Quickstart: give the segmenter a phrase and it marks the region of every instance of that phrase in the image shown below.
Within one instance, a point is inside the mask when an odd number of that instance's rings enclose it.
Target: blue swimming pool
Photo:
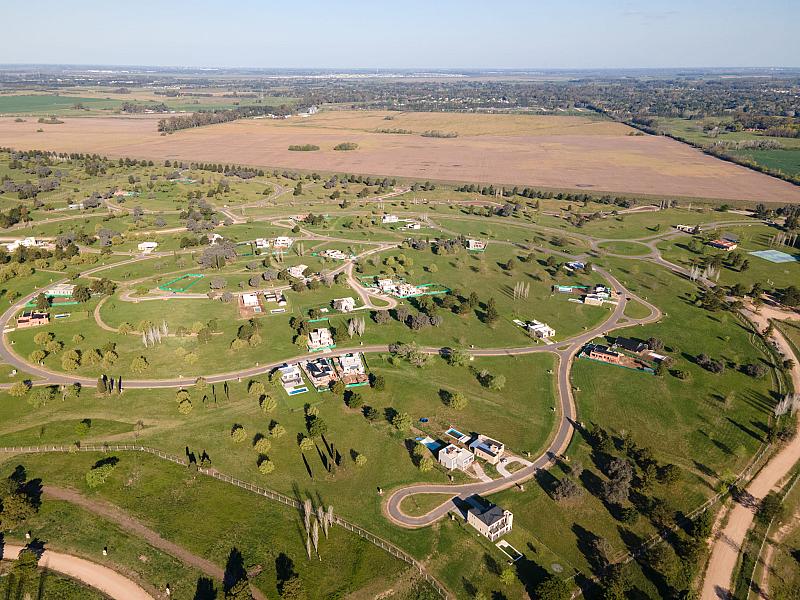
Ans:
[[[456,439],[460,439],[467,436],[454,428],[450,428],[444,433],[447,435]]]

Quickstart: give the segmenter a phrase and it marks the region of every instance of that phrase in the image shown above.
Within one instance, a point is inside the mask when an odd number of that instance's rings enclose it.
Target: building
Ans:
[[[411,284],[403,282],[395,286],[394,294],[399,298],[403,298],[415,296],[421,294],[423,290]]]
[[[71,297],[73,293],[75,288],[75,284],[64,283],[60,283],[53,286],[49,288],[44,291],[44,295],[52,298],[54,297],[67,298]]]
[[[385,224],[391,224],[398,223],[400,218],[396,215],[388,214],[384,214],[382,217],[382,223]]]
[[[408,221],[404,227],[407,230],[417,230],[421,229],[421,224],[415,221]]]
[[[351,257],[344,252],[340,250],[336,249],[330,249],[322,252],[321,255],[326,258],[337,260],[346,260]]]
[[[610,288],[606,286],[601,284],[597,284],[592,288],[590,293],[596,295],[605,299],[609,299],[612,292]]]
[[[312,331],[308,334],[308,344],[307,344],[309,351],[317,351],[327,349],[334,348],[335,344],[330,331],[328,328],[320,328]]]
[[[366,374],[366,370],[361,357],[361,353],[354,353],[346,354],[338,358],[339,367],[340,367],[343,378],[348,377],[358,377]]]
[[[158,242],[146,241],[138,244],[138,250],[143,253],[149,253],[153,251],[158,247]]]
[[[275,249],[288,249],[293,245],[294,239],[287,237],[281,236],[272,240],[272,244]]]
[[[327,389],[333,381],[338,380],[338,376],[330,360],[326,358],[319,358],[317,359],[303,362],[302,365],[303,370],[311,381],[315,388],[320,389]]]
[[[709,246],[729,252],[735,250],[738,246],[737,242],[724,239],[718,239],[708,242]]]
[[[216,233],[208,233],[208,238],[210,245],[215,245],[223,241],[225,239],[220,234]]]
[[[381,292],[386,294],[388,293],[392,293],[396,290],[396,285],[392,279],[378,279],[376,284],[378,288]]]
[[[474,461],[474,455],[470,452],[453,444],[450,444],[439,450],[438,455],[438,459],[439,463],[449,470],[459,469],[460,470],[466,470]]]
[[[565,263],[564,268],[569,271],[584,270],[586,266],[586,264],[582,262],[578,261],[572,261]]]
[[[585,348],[584,352],[586,356],[592,359],[612,364],[620,365],[623,359],[623,355],[603,345],[590,344]]]
[[[254,293],[245,293],[240,296],[240,300],[243,307],[250,309],[260,307],[258,295]]]
[[[674,226],[676,230],[686,233],[690,233],[693,234],[699,232],[699,226],[695,225],[678,224]]]
[[[333,308],[338,311],[347,313],[352,311],[355,309],[356,303],[355,299],[351,297],[344,298],[334,299],[333,304]]]
[[[537,320],[533,320],[527,324],[527,332],[538,339],[549,339],[555,335],[555,330],[548,325]]]
[[[17,328],[26,328],[35,326],[46,325],[50,323],[49,313],[34,311],[25,311],[17,319]]]
[[[28,237],[23,239],[15,240],[10,243],[6,243],[5,245],[8,252],[13,252],[22,247],[28,248],[45,247],[47,246],[47,242],[42,241],[38,241],[33,237]]]
[[[501,508],[494,504],[489,503],[486,507],[471,507],[467,512],[467,522],[471,525],[483,535],[493,542],[507,533],[511,531],[513,524],[513,514],[509,511]]]
[[[583,299],[583,303],[588,305],[595,306],[601,306],[607,298],[594,294],[587,294]]]
[[[264,298],[266,302],[276,302],[280,306],[286,306],[287,303],[285,298],[281,292],[269,291],[264,293]]]
[[[308,390],[303,380],[300,368],[296,365],[288,365],[288,364],[278,368],[281,383],[281,384],[288,395],[293,395],[307,392]]]
[[[269,241],[263,238],[257,238],[255,241],[255,248],[257,251],[261,251],[266,250],[268,249],[270,245]]]
[[[633,353],[640,354],[649,349],[647,344],[638,340],[622,337],[617,337],[614,342],[613,347],[623,349]]]
[[[472,251],[478,251],[480,252],[485,251],[487,245],[486,241],[474,239],[467,239],[466,244],[467,250]]]
[[[295,266],[290,267],[286,270],[289,275],[294,278],[299,279],[304,277],[304,273],[308,268],[308,266],[304,264],[300,264]]]
[[[497,464],[504,453],[505,448],[503,443],[497,441],[482,435],[478,434],[476,439],[469,444],[470,449],[476,457],[481,458],[489,463],[493,465]]]

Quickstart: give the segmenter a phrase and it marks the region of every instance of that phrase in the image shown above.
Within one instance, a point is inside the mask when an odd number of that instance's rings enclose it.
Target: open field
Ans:
[[[240,121],[160,136],[153,118],[125,118],[66,119],[62,125],[45,125],[0,118],[0,139],[13,148],[99,153],[111,156],[226,162],[315,170],[398,176],[409,178],[496,183],[673,196],[780,202],[800,202],[800,192],[792,185],[719,160],[667,138],[631,135],[625,126],[574,117],[539,116],[423,114],[409,117],[414,132],[430,129],[460,133],[458,138],[447,139],[408,134],[375,134],[375,122],[393,129],[402,118],[384,121],[381,113],[360,113],[357,118],[348,113],[322,114],[305,119]],[[289,144],[315,144],[322,148],[318,153],[289,152]],[[358,152],[334,152],[332,147],[343,142],[359,143]],[[500,134],[486,133],[487,129],[504,131]]]

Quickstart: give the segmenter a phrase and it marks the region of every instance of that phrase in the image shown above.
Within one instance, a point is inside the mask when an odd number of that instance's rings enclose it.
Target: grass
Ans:
[[[626,303],[624,314],[625,316],[633,319],[642,319],[647,317],[650,313],[650,309],[639,301],[635,300],[631,300]]]
[[[102,593],[75,580],[44,568],[39,569],[35,578],[25,582],[20,586],[17,582],[10,579],[8,573],[13,571],[13,564],[5,564],[0,567],[0,595],[5,598],[30,597],[37,593],[39,598],[51,600],[102,600],[106,598]]]
[[[3,427],[0,431],[0,446],[34,445],[52,443],[62,443],[68,440],[78,440],[89,441],[94,440],[107,441],[120,434],[131,433],[134,429],[134,424],[126,422],[102,419],[75,419],[77,420],[49,421],[36,426],[23,429],[18,429],[13,425]],[[81,428],[83,421],[87,421],[88,429]]]
[[[355,591],[377,577],[391,578],[405,569],[404,564],[378,548],[341,528],[334,527],[327,538],[320,536],[320,560],[307,560],[305,550],[305,537],[300,516],[295,510],[175,465],[145,455],[123,454],[113,473],[102,487],[92,490],[86,485],[84,474],[102,455],[98,454],[26,456],[12,462],[23,464],[30,477],[41,477],[47,484],[72,487],[89,497],[97,497],[112,502],[159,532],[162,536],[223,567],[232,548],[239,548],[249,569],[259,565],[263,570],[250,581],[266,594],[274,595],[277,583],[276,564],[284,556],[291,560],[310,597],[323,597]]]
[[[613,254],[628,256],[642,256],[650,253],[650,248],[643,244],[631,241],[616,241],[612,242],[601,242],[598,247]]]
[[[401,510],[405,513],[412,516],[420,516],[428,513],[453,496],[446,494],[416,494],[418,495],[409,496],[403,499],[400,504]]]

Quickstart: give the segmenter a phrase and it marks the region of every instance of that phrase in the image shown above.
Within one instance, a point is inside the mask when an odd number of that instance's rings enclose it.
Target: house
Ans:
[[[352,311],[355,309],[356,303],[355,299],[351,297],[344,298],[334,299],[333,304],[333,308],[338,311],[347,313]]]
[[[308,344],[307,344],[309,351],[315,351],[334,348],[335,344],[330,331],[328,328],[320,328],[311,331],[308,335]]]
[[[34,311],[25,311],[17,319],[17,328],[25,328],[42,325],[46,325],[50,323],[49,313]]]
[[[616,348],[621,348],[633,353],[640,354],[649,349],[647,344],[638,340],[622,337],[617,337],[614,342],[613,347]]]
[[[215,245],[219,243],[224,240],[223,236],[217,233],[209,233],[208,236],[208,240],[210,244],[211,245]]]
[[[275,249],[289,249],[293,244],[294,240],[295,239],[283,236],[279,236],[272,240],[272,244]]]
[[[601,306],[607,298],[594,294],[587,294],[583,299],[583,303],[588,305],[595,306]]]
[[[389,224],[398,223],[400,218],[396,215],[388,214],[384,214],[382,217],[382,223],[385,224]]]
[[[269,292],[264,292],[264,298],[266,302],[276,302],[280,306],[285,306],[287,303],[285,298],[281,292],[267,291]]]
[[[378,279],[376,284],[379,290],[383,293],[392,293],[396,290],[396,285],[392,279]]]
[[[404,229],[409,230],[418,230],[421,228],[421,224],[415,221],[409,221],[404,227]]]
[[[8,252],[13,252],[22,247],[28,248],[43,247],[47,246],[47,243],[43,241],[38,241],[33,237],[22,238],[24,239],[15,240],[10,243],[5,244]]]
[[[467,512],[467,522],[471,525],[483,535],[493,542],[510,531],[513,525],[513,515],[510,511],[503,509],[496,505],[489,503],[488,506],[477,507],[473,506]]]
[[[699,227],[695,225],[678,224],[674,226],[676,230],[686,233],[690,233],[692,234],[696,233],[699,229]]]
[[[240,300],[243,307],[251,309],[260,307],[259,300],[257,294],[253,293],[245,293],[240,296]]]
[[[269,241],[263,238],[257,238],[255,241],[255,249],[259,251],[262,251],[268,249],[270,244]]]
[[[84,204],[82,202],[78,203],[72,203],[68,204],[68,209],[78,209],[82,210],[84,208]]]
[[[590,293],[596,295],[605,299],[611,298],[611,289],[606,286],[601,284],[597,284],[591,289]]]
[[[153,251],[158,247],[158,242],[146,241],[138,244],[138,250],[143,253],[147,254]]]
[[[505,448],[503,443],[497,441],[482,435],[478,434],[475,440],[470,443],[469,447],[475,456],[484,460],[493,465],[497,464],[504,453]]]
[[[460,470],[466,470],[474,461],[474,455],[466,449],[457,446],[452,443],[439,450],[438,455],[438,459],[439,463],[449,470],[459,469]]]
[[[280,382],[287,394],[292,395],[307,392],[308,390],[303,380],[300,368],[296,365],[289,365],[287,364],[277,369],[280,373]]]
[[[330,249],[322,252],[321,255],[326,258],[337,260],[346,260],[351,257],[344,252],[340,250],[336,249]]]
[[[313,385],[318,389],[323,389],[328,388],[331,382],[338,380],[338,376],[330,360],[326,358],[320,358],[303,362],[301,366]]]
[[[480,252],[485,251],[487,245],[486,241],[474,239],[467,239],[466,244],[467,250],[472,251],[478,251]]]
[[[623,355],[603,345],[589,344],[584,351],[586,356],[592,359],[612,364],[620,365],[623,359]]]
[[[582,262],[578,261],[570,261],[564,264],[564,268],[569,271],[584,270],[586,266],[586,264]]]
[[[44,295],[51,298],[55,297],[66,298],[70,298],[72,295],[76,286],[73,284],[64,283],[60,283],[53,286],[44,291]]]
[[[343,376],[353,376],[364,375],[366,374],[366,370],[361,358],[361,354],[357,352],[354,353],[346,354],[338,358],[339,365]]]
[[[709,242],[708,241],[708,245],[718,249],[721,249],[727,252],[730,252],[734,250],[738,247],[738,243],[736,242],[724,239],[717,239]]]
[[[555,330],[548,325],[537,320],[533,320],[527,324],[527,332],[538,339],[549,339],[555,335]]]
[[[300,264],[295,266],[290,267],[286,270],[289,275],[294,278],[298,279],[303,278],[303,274],[308,268],[308,266],[304,264]]]
[[[413,285],[403,282],[396,286],[394,293],[397,297],[401,298],[405,298],[415,296],[421,294],[423,290]]]

